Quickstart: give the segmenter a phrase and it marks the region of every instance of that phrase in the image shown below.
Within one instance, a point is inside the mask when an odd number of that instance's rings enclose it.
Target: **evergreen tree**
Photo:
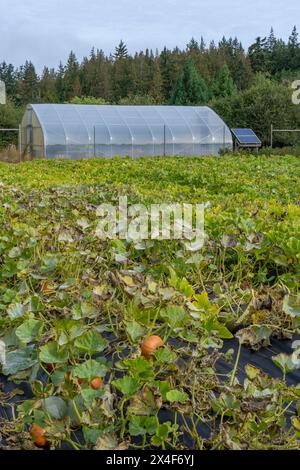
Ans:
[[[60,62],[56,76],[56,82],[55,84],[56,94],[58,97],[59,102],[63,102],[67,100],[66,94],[65,81],[64,83],[65,68],[61,62]]]
[[[195,105],[204,104],[208,102],[209,96],[208,89],[206,84],[203,78],[199,78],[192,60],[188,59],[185,63],[179,76],[175,84],[173,92],[171,99],[171,104],[184,105]]]
[[[271,55],[273,51],[276,44],[276,38],[275,36],[273,27],[272,26],[269,37],[267,39],[266,44],[266,48]]]
[[[123,41],[122,39],[119,44],[115,49],[114,58],[116,61],[122,59],[126,59],[128,56],[128,52],[127,47]]]
[[[40,91],[41,101],[44,102],[56,102],[58,98],[56,90],[56,76],[54,68],[49,70],[48,66],[44,68],[41,79],[40,80]]]
[[[213,95],[216,97],[222,97],[231,96],[235,93],[236,89],[236,87],[231,76],[230,70],[229,69],[226,63],[221,67],[221,68],[217,74],[213,82],[212,89]]]
[[[21,71],[20,78],[17,85],[17,92],[20,98],[20,102],[23,104],[33,103],[39,101],[40,97],[39,90],[39,82],[38,77],[36,73],[35,68],[31,61],[26,61],[24,66]]]
[[[300,51],[299,36],[295,25],[289,38],[287,52],[288,50],[288,68],[294,70],[300,69]]]
[[[165,47],[161,53],[159,60],[160,70],[162,81],[162,96],[165,103],[169,102],[172,94],[173,87],[175,82],[176,72],[171,52]]]
[[[163,84],[159,62],[156,58],[156,60],[154,60],[153,69],[152,82],[149,91],[150,97],[151,95],[154,99],[155,103],[160,104],[163,102]]]
[[[195,51],[199,50],[199,45],[197,41],[193,38],[192,38],[187,45],[187,50],[188,52]]]
[[[132,75],[132,71],[131,64],[133,59],[128,56],[127,47],[122,40],[116,48],[115,53],[113,57],[113,62],[111,70],[112,90],[112,97],[115,102],[117,102],[121,99],[129,95],[132,91],[133,86]]]
[[[2,62],[1,64],[0,62],[0,80],[1,80],[5,83],[7,95],[14,99],[14,97],[16,90],[17,74],[12,64],[7,64],[6,62]]]
[[[81,89],[79,69],[79,64],[75,55],[72,50],[69,55],[65,71],[64,76],[65,96],[68,101],[75,96],[81,96]]]
[[[248,52],[248,53],[252,67],[254,72],[263,72],[267,71],[268,67],[267,54],[267,39],[265,38],[258,37],[255,42],[255,43],[250,46]]]

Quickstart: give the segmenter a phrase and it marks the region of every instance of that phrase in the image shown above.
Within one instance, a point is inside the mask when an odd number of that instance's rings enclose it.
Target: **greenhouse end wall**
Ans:
[[[74,159],[96,157],[128,156],[132,157],[174,155],[188,156],[199,155],[218,155],[221,149],[232,149],[232,137],[229,129],[221,118],[209,107],[175,106],[135,106],[52,104],[34,104],[28,106],[24,115],[21,126],[22,134],[22,151],[30,153],[34,158],[47,158],[51,159],[62,158]]]

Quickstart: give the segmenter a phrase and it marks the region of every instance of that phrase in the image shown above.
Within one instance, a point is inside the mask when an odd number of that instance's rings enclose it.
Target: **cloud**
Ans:
[[[121,38],[125,41],[130,52],[146,48],[161,49],[165,45],[171,48],[177,46],[184,47],[191,37],[198,39],[203,36],[207,42],[213,39],[217,41],[223,36],[237,36],[247,46],[258,36],[267,36],[272,25],[277,35],[287,38],[291,31],[295,20],[300,17],[300,5],[298,0],[254,0],[250,1],[234,0],[209,0],[137,0],[92,0],[88,2],[81,0],[53,0],[49,2],[38,0],[28,0],[22,3],[18,0],[0,0],[1,35],[0,52],[0,61],[4,60],[19,65],[27,59],[33,62],[40,71],[45,64],[56,67],[61,59],[64,63],[71,49],[80,59],[89,53],[92,47],[101,48],[109,55]]]

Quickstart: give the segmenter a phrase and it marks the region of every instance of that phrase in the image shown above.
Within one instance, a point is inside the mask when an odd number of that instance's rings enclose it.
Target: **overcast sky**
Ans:
[[[272,25],[277,36],[287,39],[294,25],[298,23],[300,30],[300,0],[140,0],[0,0],[0,62],[4,60],[20,66],[27,59],[31,60],[40,71],[45,64],[56,67],[60,60],[66,61],[69,51],[73,50],[79,59],[88,54],[92,47],[101,48],[108,54],[113,51],[120,39],[124,40],[130,52],[146,48],[160,49],[165,45],[170,48],[177,46],[184,47],[191,37],[199,39],[202,35],[207,42],[213,39],[217,41],[223,36],[237,36],[246,47],[258,36],[266,36]]]

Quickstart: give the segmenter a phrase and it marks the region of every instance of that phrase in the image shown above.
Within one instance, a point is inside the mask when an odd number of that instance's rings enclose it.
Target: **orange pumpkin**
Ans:
[[[97,390],[102,387],[103,379],[101,377],[97,377],[93,379],[92,379],[90,383],[91,388],[95,389],[93,390]]]
[[[33,424],[30,430],[30,433],[33,438],[36,438],[44,435],[45,434],[45,430],[43,428],[36,424]]]
[[[42,447],[46,447],[48,445],[48,441],[44,436],[40,436],[36,438],[35,438],[34,442],[36,446],[42,448]]]
[[[30,433],[33,438],[34,442],[37,446],[38,447],[44,447],[48,445],[48,441],[44,435],[45,433],[45,429],[41,428],[39,425],[35,424],[33,424],[30,430]]]
[[[163,340],[158,336],[156,335],[152,335],[150,336],[144,340],[141,346],[141,350],[142,356],[143,356],[148,359],[152,355],[153,355],[156,350],[164,345],[164,344]]]

